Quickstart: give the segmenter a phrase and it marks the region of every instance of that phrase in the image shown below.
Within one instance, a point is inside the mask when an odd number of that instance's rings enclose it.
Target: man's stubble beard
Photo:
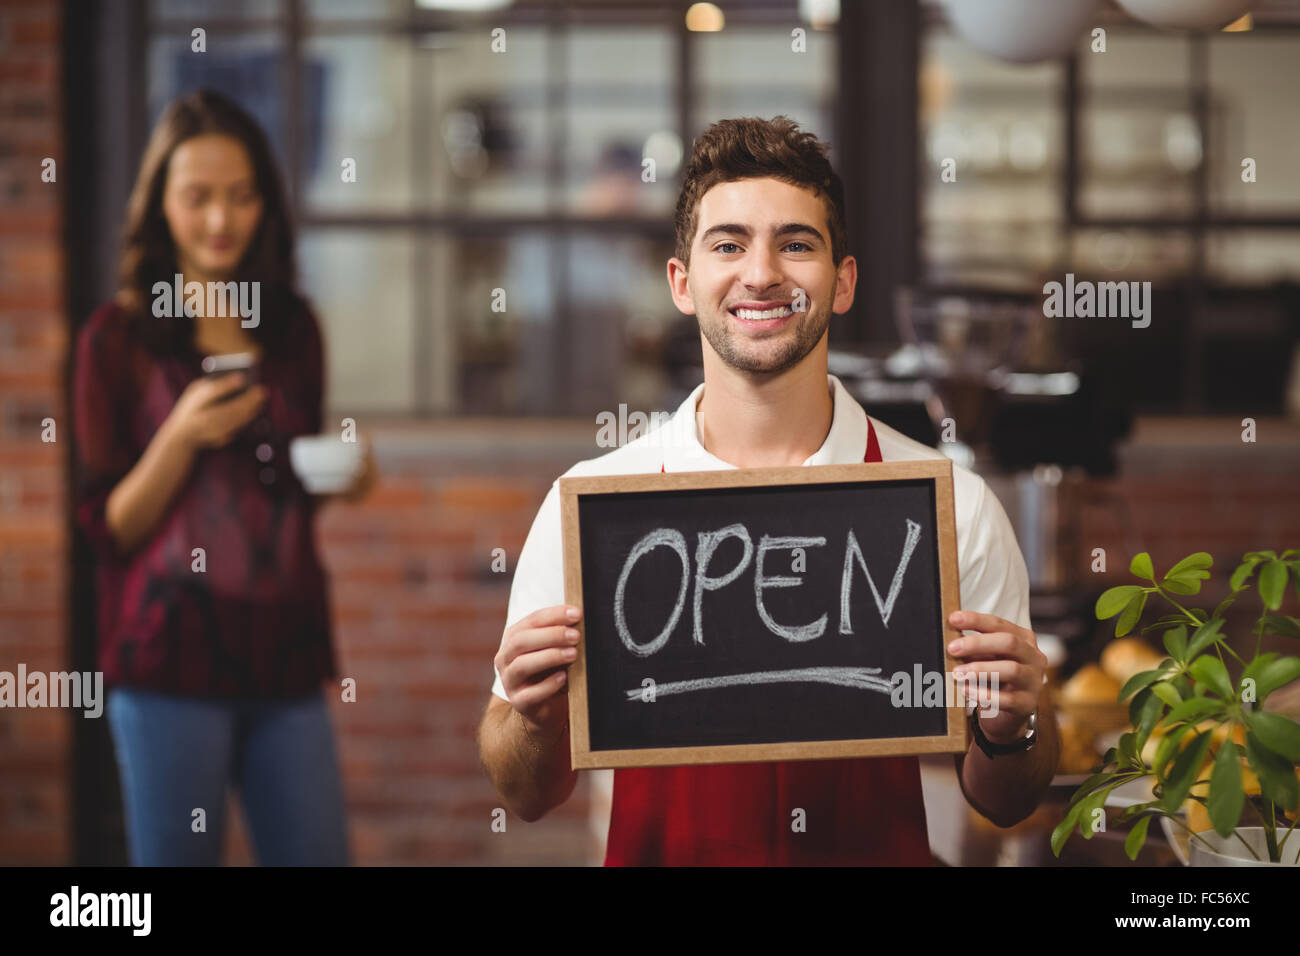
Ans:
[[[709,320],[699,322],[703,335],[720,359],[729,367],[745,372],[779,373],[797,365],[815,348],[827,331],[831,315],[830,302],[821,309],[802,313],[792,336],[786,331],[778,351],[764,355],[754,354],[757,350],[745,348],[742,339],[730,329],[730,314],[723,313],[720,321]]]

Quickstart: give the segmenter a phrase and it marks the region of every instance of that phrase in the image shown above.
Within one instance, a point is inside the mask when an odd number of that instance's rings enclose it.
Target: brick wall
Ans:
[[[1089,483],[1080,524],[1080,574],[1098,589],[1136,582],[1128,569],[1132,555],[1147,550],[1160,575],[1188,554],[1204,550],[1215,558],[1211,578],[1203,583],[1201,594],[1183,600],[1184,606],[1214,607],[1230,593],[1229,578],[1247,551],[1300,549],[1300,423],[1279,418],[1258,420],[1257,442],[1243,443],[1237,419],[1186,419],[1148,420],[1137,431],[1121,463],[1121,477]],[[1234,648],[1248,658],[1255,651],[1256,639],[1250,632],[1263,609],[1254,587],[1235,602],[1226,615],[1225,633],[1231,635]],[[1264,639],[1263,650],[1295,654],[1294,642],[1273,635]],[[1106,549],[1107,573],[1094,575],[1088,568],[1093,548]],[[1097,632],[1094,649],[1113,635],[1114,622],[1092,623]],[[1289,590],[1281,613],[1299,614],[1295,596]],[[1162,609],[1145,611],[1144,623],[1174,609],[1158,601]]]
[[[323,560],[330,572],[337,654],[342,675],[356,679],[357,701],[344,703],[336,691],[332,709],[341,755],[354,856],[359,864],[583,864],[596,852],[587,830],[588,794],[584,784],[562,808],[534,825],[507,815],[505,833],[492,830],[493,811],[502,805],[479,763],[476,734],[492,681],[491,661],[501,639],[512,574],[530,524],[551,481],[575,461],[595,454],[595,429],[569,423],[454,422],[443,425],[370,425],[362,416],[357,425],[373,439],[381,478],[370,497],[358,505],[330,504],[317,526]],[[247,863],[252,859],[245,832],[237,818],[228,845],[230,862]],[[504,549],[505,571],[493,571],[493,551]]]
[[[501,804],[479,764],[475,734],[492,679],[491,660],[500,641],[512,573],[527,530],[551,479],[573,462],[520,460],[505,435],[488,427],[485,434],[500,433],[500,446],[449,454],[448,442],[420,442],[426,450],[405,454],[380,446],[384,480],[363,507],[332,506],[321,524],[322,545],[332,576],[341,672],[357,679],[358,701],[334,707],[344,763],[354,848],[358,859],[392,863],[585,862],[585,803],[582,792],[554,816],[534,825],[507,818],[505,833],[492,831],[492,811]],[[491,570],[495,548],[505,549],[506,571]]]
[[[67,583],[67,541],[64,523],[64,453],[73,437],[62,399],[63,362],[66,345],[62,295],[61,206],[58,14],[56,4],[7,2],[0,4],[0,670],[14,672],[19,661],[34,671],[64,670],[64,608]],[[67,712],[53,709],[0,710],[0,865],[65,863],[69,852],[67,769],[71,735]],[[56,159],[55,183],[42,182],[42,159]],[[41,442],[41,421],[55,418],[55,442]]]

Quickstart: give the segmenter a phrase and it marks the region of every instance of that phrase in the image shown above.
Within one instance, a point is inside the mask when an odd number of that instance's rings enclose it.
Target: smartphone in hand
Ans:
[[[250,352],[212,355],[203,358],[201,366],[205,377],[218,378],[229,374],[242,373],[245,378],[245,385],[218,400],[222,402],[231,400],[245,393],[249,387],[257,382],[257,362],[255,354]]]

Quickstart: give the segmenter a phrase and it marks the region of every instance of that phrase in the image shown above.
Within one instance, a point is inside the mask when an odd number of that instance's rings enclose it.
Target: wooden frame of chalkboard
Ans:
[[[959,636],[947,617],[960,606],[952,464],[948,459],[559,479],[566,602],[584,609],[577,658],[569,667],[570,748],[573,769],[772,761],[965,752],[968,742],[964,706],[948,690],[937,704],[912,708],[912,716],[882,714],[873,694],[845,695],[845,688],[892,694],[884,678],[862,675],[883,670],[879,667],[804,667],[656,684],[653,677],[633,682],[636,673],[625,670],[622,686],[611,686],[606,658],[631,650],[645,662],[674,640],[688,655],[721,641],[704,642],[701,621],[713,605],[698,596],[683,615],[687,592],[707,592],[711,602],[751,564],[752,544],[745,526],[728,521],[728,497],[744,502],[751,512],[779,524],[820,513],[823,526],[845,533],[833,542],[827,535],[814,539],[763,536],[752,583],[757,604],[768,630],[775,631],[777,653],[788,653],[779,637],[795,648],[834,647],[832,639],[855,633],[847,628],[850,569],[869,580],[884,635],[912,553],[920,557],[912,565],[925,571],[919,603],[912,593],[903,605],[923,608],[908,632],[923,631],[919,644],[904,652],[927,658],[934,678],[941,667],[944,689],[953,688],[951,669],[958,662],[947,653],[947,643]],[[838,635],[823,628],[816,635],[785,627],[764,612],[764,589],[796,589],[805,579],[763,577],[768,545],[828,544],[829,548],[788,548],[793,559],[836,552],[844,558]],[[786,698],[778,719],[771,708],[756,706],[771,719],[807,720],[808,716],[848,700],[862,714],[876,706],[875,726],[894,728],[840,739],[841,730],[859,718],[836,724],[833,733],[782,739],[769,726],[756,740],[737,739],[741,730],[717,731],[719,700],[755,688],[738,683],[780,685],[762,693],[802,693]],[[668,620],[657,638],[641,644],[630,639],[624,605],[629,587],[628,568],[657,549],[680,580],[660,591],[678,591],[674,614],[660,602],[653,620]],[[888,536],[895,566],[888,599],[883,602],[851,525],[838,520],[846,504],[897,516],[897,502],[908,502],[918,517],[867,529],[867,552]],[[672,689],[674,707],[691,698],[689,713],[679,715],[679,727],[659,741],[655,732],[605,726],[621,721],[622,704],[597,703],[607,709],[592,711],[593,701],[654,701]],[[744,562],[733,561],[737,574],[708,577],[700,565],[727,547],[727,537],[743,538]],[[695,520],[681,522],[697,538],[693,554],[683,533],[644,528],[680,519],[686,506],[710,515],[707,526]],[[626,555],[618,586],[610,590],[612,541],[615,554]],[[584,589],[584,567],[606,598],[595,601]],[[729,615],[737,633],[746,639],[763,628],[745,628],[740,615]],[[860,604],[861,620],[870,614],[870,604]],[[655,587],[640,589],[653,602]],[[685,693],[710,688],[712,694]],[[773,634],[759,634],[770,645]],[[918,685],[923,671],[915,664]],[[654,721],[670,712],[655,712]]]

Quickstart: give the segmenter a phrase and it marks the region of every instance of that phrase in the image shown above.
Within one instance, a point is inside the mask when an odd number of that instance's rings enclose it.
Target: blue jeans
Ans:
[[[119,686],[108,691],[107,709],[121,779],[130,857],[134,865],[219,865],[225,824],[227,786],[238,787],[257,861],[263,865],[348,865],[349,854],[339,768],[326,702],[321,692],[290,701],[212,700],[176,696]],[[204,810],[206,829],[198,829],[196,809]]]

